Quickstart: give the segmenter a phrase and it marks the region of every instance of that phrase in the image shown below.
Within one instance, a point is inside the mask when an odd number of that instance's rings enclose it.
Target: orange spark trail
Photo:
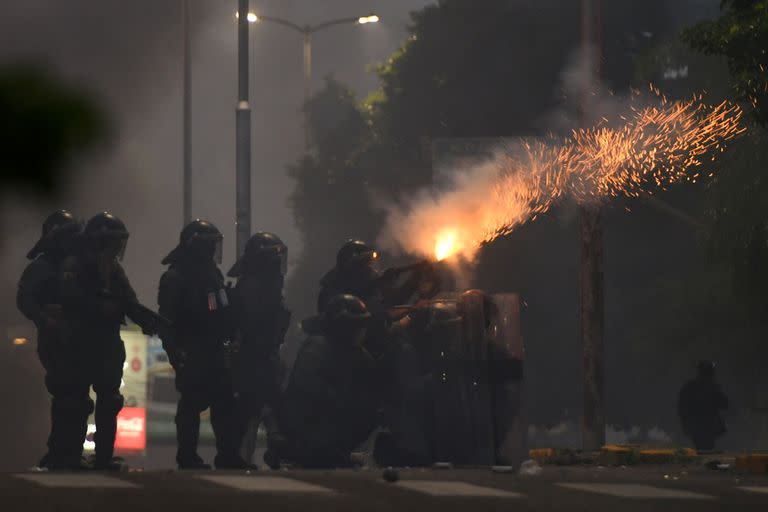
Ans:
[[[744,112],[736,105],[727,102],[707,106],[698,95],[687,101],[670,102],[656,91],[659,105],[640,108],[633,107],[618,117],[624,123],[617,127],[610,127],[605,119],[592,128],[575,130],[563,141],[524,143],[522,152],[501,152],[491,163],[480,166],[458,179],[453,189],[437,197],[422,198],[411,204],[410,209],[390,212],[383,245],[441,260],[458,254],[471,261],[480,247],[547,212],[554,204],[568,196],[581,203],[599,202],[620,196],[635,197],[661,190],[682,181],[695,182],[705,175],[703,167],[724,150],[724,144],[747,130],[740,124]]]

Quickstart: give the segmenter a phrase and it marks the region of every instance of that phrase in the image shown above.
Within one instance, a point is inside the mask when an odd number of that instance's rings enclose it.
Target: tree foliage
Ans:
[[[692,48],[706,55],[720,56],[727,60],[731,86],[736,96],[751,107],[756,126],[752,126],[747,136],[731,148],[721,163],[721,171],[710,189],[708,215],[710,226],[708,242],[711,254],[715,260],[726,265],[731,271],[734,298],[741,301],[747,311],[759,316],[768,304],[768,271],[765,264],[768,259],[768,186],[766,175],[768,167],[768,135],[764,128],[768,127],[768,1],[744,0],[722,0],[721,5],[722,15],[716,20],[701,23],[684,31],[683,38]]]
[[[289,285],[291,294],[295,298],[293,306],[302,314],[312,314],[315,297],[305,293],[306,287],[316,283],[331,263],[337,249],[348,237],[370,238],[375,231],[376,222],[369,202],[365,175],[355,163],[370,139],[370,130],[367,118],[350,89],[328,77],[323,88],[315,94],[305,106],[309,126],[313,152],[289,168],[289,176],[296,182],[289,200],[303,243],[303,255]]]
[[[54,193],[61,182],[63,173],[77,155],[104,138],[106,126],[105,118],[92,99],[82,92],[62,83],[39,69],[27,66],[16,66],[0,70],[0,182],[4,186],[13,186],[44,194]]]
[[[768,125],[768,0],[721,0],[722,16],[713,21],[704,22],[687,29],[683,33],[683,38],[693,47],[707,55],[719,55],[727,58],[732,85],[738,96],[751,106],[755,119],[763,126]]]
[[[429,144],[434,138],[530,135],[538,130],[537,121],[558,102],[551,85],[556,83],[567,55],[562,49],[569,47],[576,38],[578,27],[559,16],[575,8],[551,2],[524,2],[505,0],[488,0],[480,3],[463,0],[442,0],[411,14],[410,37],[388,61],[377,68],[381,88],[365,102],[372,118],[375,140],[368,153],[372,163],[389,162],[390,169],[379,169],[371,176],[373,184],[386,191],[399,192],[430,183],[431,156]]]

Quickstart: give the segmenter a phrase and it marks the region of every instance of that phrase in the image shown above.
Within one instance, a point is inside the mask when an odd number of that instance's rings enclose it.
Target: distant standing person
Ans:
[[[726,426],[720,412],[728,408],[728,400],[715,377],[715,364],[710,361],[701,361],[698,365],[698,374],[696,378],[687,382],[680,391],[678,403],[678,412],[685,435],[691,439],[696,449],[700,451],[713,450],[716,439],[726,433]]]

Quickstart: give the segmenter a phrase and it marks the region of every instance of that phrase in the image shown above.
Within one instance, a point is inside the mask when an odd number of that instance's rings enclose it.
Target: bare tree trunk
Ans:
[[[581,261],[580,266],[580,309],[579,336],[583,351],[583,389],[584,395],[582,425],[582,446],[584,450],[596,450],[604,445],[606,421],[604,402],[604,294],[603,271],[603,238],[602,219],[599,202],[582,204],[580,214]],[[582,37],[584,70],[591,78],[582,94],[580,117],[583,128],[597,113],[593,111],[591,85],[596,85],[600,74],[601,58],[599,29],[600,25],[600,0],[582,0]]]
[[[583,351],[583,365],[584,407],[582,421],[583,450],[596,450],[605,444],[604,379],[604,294],[603,271],[603,240],[602,217],[598,206],[586,205],[581,207],[580,217],[581,245],[580,290],[580,335]]]

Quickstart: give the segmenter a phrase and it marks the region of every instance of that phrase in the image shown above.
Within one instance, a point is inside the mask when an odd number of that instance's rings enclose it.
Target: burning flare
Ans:
[[[592,128],[573,130],[568,138],[562,141],[550,140],[522,143],[522,151],[500,151],[492,161],[474,168],[458,177],[450,190],[435,196],[423,194],[410,203],[408,208],[391,210],[382,240],[384,246],[441,260],[457,255],[471,261],[481,246],[511,232],[518,227],[546,212],[559,200],[569,196],[582,204],[600,202],[618,196],[634,197],[665,189],[678,182],[695,182],[702,177],[704,165],[714,160],[716,155],[724,150],[724,143],[745,132],[740,123],[743,113],[739,106],[726,102],[711,106],[705,103],[699,95],[689,100],[670,102],[652,88],[659,100],[656,106],[631,107],[626,114],[618,116],[619,126],[611,126],[606,118]]]
[[[437,237],[434,254],[436,260],[441,261],[450,256],[459,250],[456,241],[456,232],[453,230],[446,230]]]

